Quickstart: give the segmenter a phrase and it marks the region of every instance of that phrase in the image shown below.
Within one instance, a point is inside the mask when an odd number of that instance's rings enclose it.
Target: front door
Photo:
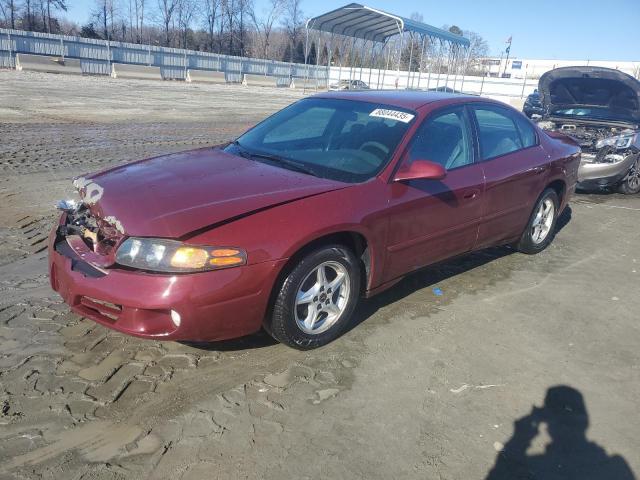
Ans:
[[[387,257],[384,280],[389,281],[411,271],[453,256],[472,250],[476,242],[484,192],[484,177],[482,165],[475,161],[475,150],[469,115],[463,105],[436,111],[429,116],[417,130],[402,159],[402,163],[409,163],[415,160],[427,160],[442,164],[448,172],[444,180],[414,180],[390,183],[389,229],[387,240]]]

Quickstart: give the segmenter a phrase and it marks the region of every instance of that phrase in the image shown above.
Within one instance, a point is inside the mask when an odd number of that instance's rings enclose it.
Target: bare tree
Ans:
[[[51,20],[51,14],[52,8],[55,12],[55,10],[62,10],[66,12],[67,10],[66,0],[46,0],[46,17],[47,33],[51,33],[52,29]]]
[[[215,29],[216,23],[220,19],[218,19],[220,7],[220,0],[203,0],[203,6],[204,10],[203,15],[205,22],[208,40],[208,46],[209,50],[213,52],[214,50]]]
[[[253,8],[250,13],[252,21],[258,34],[258,40],[260,43],[260,55],[264,58],[268,58],[271,36],[275,24],[280,18],[284,11],[286,0],[270,0],[267,8],[263,11],[263,15],[259,17],[255,14],[255,10]]]
[[[223,52],[223,43],[225,28],[225,21],[226,11],[228,8],[228,0],[220,0],[220,12],[218,24],[218,52],[221,53]]]
[[[246,19],[250,14],[253,10],[253,5],[252,0],[238,0],[237,11],[238,9],[238,24],[239,46],[239,55],[243,56],[245,55],[246,39]]]
[[[0,2],[0,13],[2,13],[11,29],[16,29],[16,21],[18,6],[16,0],[4,0]]]
[[[102,30],[104,39],[109,40],[115,38],[115,29],[117,9],[116,0],[95,0],[95,7],[92,14],[96,22]]]
[[[33,30],[33,16],[31,6],[31,0],[25,0],[25,5],[24,3],[25,10],[26,30]]]
[[[233,43],[234,23],[235,15],[236,17],[237,0],[225,0],[223,4],[226,17],[229,34],[228,35],[228,54],[233,55]]]
[[[468,61],[465,73],[469,74],[478,73],[474,71],[477,70],[481,63],[481,59],[485,58],[488,55],[489,49],[487,41],[477,33],[472,31],[465,31],[464,33],[470,42],[468,53]]]
[[[171,37],[170,36],[170,27],[174,18],[175,11],[178,5],[179,0],[157,0],[160,17],[162,25],[164,30],[165,36],[165,45],[170,46]]]
[[[187,49],[187,41],[188,33],[194,18],[197,8],[197,4],[195,0],[178,0],[177,11],[177,19],[183,48]]]
[[[283,25],[287,33],[289,44],[289,61],[293,60],[295,47],[301,33],[303,26],[303,17],[304,15],[301,8],[301,0],[286,0],[285,9],[285,16],[283,21]]]
[[[135,15],[134,24],[136,38],[135,42],[139,44],[142,43],[142,32],[144,24],[145,4],[145,0],[133,0],[134,7],[132,13]]]

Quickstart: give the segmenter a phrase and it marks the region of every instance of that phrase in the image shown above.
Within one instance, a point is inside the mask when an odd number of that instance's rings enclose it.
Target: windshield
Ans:
[[[302,100],[276,113],[243,135],[235,142],[226,147],[225,151],[293,170],[349,183],[362,182],[378,174],[389,161],[414,117],[414,113],[404,109],[372,103],[338,99],[311,98]]]

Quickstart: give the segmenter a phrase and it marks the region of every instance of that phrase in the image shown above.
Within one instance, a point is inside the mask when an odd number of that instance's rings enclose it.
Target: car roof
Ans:
[[[458,101],[462,99],[475,100],[477,101],[479,97],[471,95],[456,94],[445,92],[426,91],[414,90],[368,90],[364,91],[334,92],[336,91],[320,93],[314,97],[319,98],[345,99],[366,102],[377,103],[409,109],[415,110],[427,104],[435,102],[446,102],[447,100]]]

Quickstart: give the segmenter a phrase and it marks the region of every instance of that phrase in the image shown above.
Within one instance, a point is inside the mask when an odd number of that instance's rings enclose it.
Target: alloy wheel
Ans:
[[[294,308],[297,327],[304,332],[312,335],[319,334],[326,331],[340,319],[348,304],[350,289],[350,282],[349,273],[346,267],[337,261],[328,261],[320,264],[305,277],[297,291]]]
[[[640,156],[634,163],[631,167],[629,171],[625,180],[630,190],[637,190],[640,186]]]
[[[538,245],[544,242],[551,230],[554,221],[555,207],[553,200],[550,198],[546,198],[540,203],[531,227],[531,238],[534,244]]]

